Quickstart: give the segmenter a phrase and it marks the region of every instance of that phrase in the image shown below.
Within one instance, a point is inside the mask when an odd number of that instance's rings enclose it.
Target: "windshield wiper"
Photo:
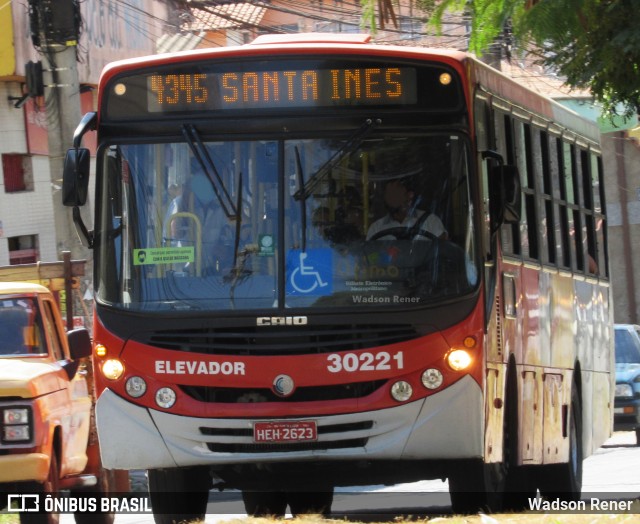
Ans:
[[[198,161],[200,165],[211,184],[217,197],[221,207],[227,218],[231,220],[239,220],[239,208],[235,206],[214,163],[207,149],[202,142],[198,133],[194,126],[185,124],[182,127],[183,134],[194,156]]]
[[[306,251],[306,227],[307,223],[306,216],[306,198],[299,199],[300,203],[300,208],[302,227],[302,252]],[[296,145],[295,149],[296,165],[297,172],[298,184],[301,189],[305,187],[304,175],[303,170],[300,154],[298,147]]]
[[[242,182],[242,174],[240,171],[239,175],[238,188],[238,194],[237,198],[236,209],[238,210],[236,224],[234,242],[234,258],[233,263],[234,271],[238,266],[238,253],[239,249],[240,237],[242,225],[242,217],[240,212],[242,204],[242,191],[243,187]],[[244,267],[244,260],[242,264]]]
[[[354,151],[373,130],[378,125],[382,122],[381,119],[366,119],[362,126],[346,140],[344,144],[338,149],[330,159],[326,162],[310,177],[309,181],[302,185],[294,195],[294,199],[306,201],[315,189],[343,159],[346,155]]]

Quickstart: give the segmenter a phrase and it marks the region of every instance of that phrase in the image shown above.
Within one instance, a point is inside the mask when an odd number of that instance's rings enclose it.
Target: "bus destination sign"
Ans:
[[[416,69],[411,67],[355,67],[351,68],[264,70],[233,72],[205,72],[191,73],[185,72],[155,73],[147,75],[147,109],[149,113],[256,109],[318,107],[413,105],[417,103]]]

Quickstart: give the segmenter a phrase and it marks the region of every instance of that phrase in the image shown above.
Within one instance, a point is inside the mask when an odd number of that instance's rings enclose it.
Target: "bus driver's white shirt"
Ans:
[[[416,210],[402,222],[398,222],[389,215],[382,217],[371,224],[367,234],[367,240],[371,239],[373,236],[382,231],[394,228],[411,228],[424,213],[424,211]],[[420,227],[421,230],[431,233],[438,239],[447,232],[440,219],[434,214],[430,214],[423,222]],[[381,240],[392,240],[396,238],[393,234],[390,234],[377,238]]]

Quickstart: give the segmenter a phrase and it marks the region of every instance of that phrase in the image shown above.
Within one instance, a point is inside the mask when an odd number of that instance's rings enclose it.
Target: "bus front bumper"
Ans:
[[[315,417],[319,435],[315,443],[296,449],[296,445],[260,444],[253,441],[253,426],[255,419],[217,419],[186,417],[141,407],[127,401],[109,390],[105,390],[98,400],[96,408],[97,423],[103,466],[109,469],[152,469],[204,465],[249,464],[259,462],[299,462],[313,460],[437,460],[482,458],[484,445],[484,411],[480,386],[468,375],[448,388],[431,396],[384,410]],[[311,416],[285,420],[310,420]]]

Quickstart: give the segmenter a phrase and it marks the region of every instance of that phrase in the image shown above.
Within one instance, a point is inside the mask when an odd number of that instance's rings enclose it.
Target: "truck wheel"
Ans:
[[[80,490],[72,490],[71,493],[82,497],[93,496],[97,498],[109,495],[113,490],[113,486],[115,485],[114,470],[106,470],[100,467],[97,485],[90,488],[84,488]],[[101,513],[74,513],[74,519],[77,524],[113,524],[115,518],[115,514],[111,512]]]
[[[194,467],[192,468],[180,468],[154,469],[148,470],[149,492],[150,500],[156,524],[176,524],[196,520],[204,521],[211,484],[211,478],[207,467]]]
[[[59,478],[58,461],[54,447],[51,454],[50,466],[47,478],[44,483],[34,483],[27,488],[28,490],[41,495],[40,499],[43,500],[42,495],[57,495],[59,492]],[[39,513],[20,513],[20,524],[58,524],[61,516],[57,513],[47,513],[41,506]]]
[[[279,518],[284,517],[287,505],[287,501],[286,494],[282,492],[268,492],[242,491],[242,496],[247,515],[253,517],[274,517]]]

